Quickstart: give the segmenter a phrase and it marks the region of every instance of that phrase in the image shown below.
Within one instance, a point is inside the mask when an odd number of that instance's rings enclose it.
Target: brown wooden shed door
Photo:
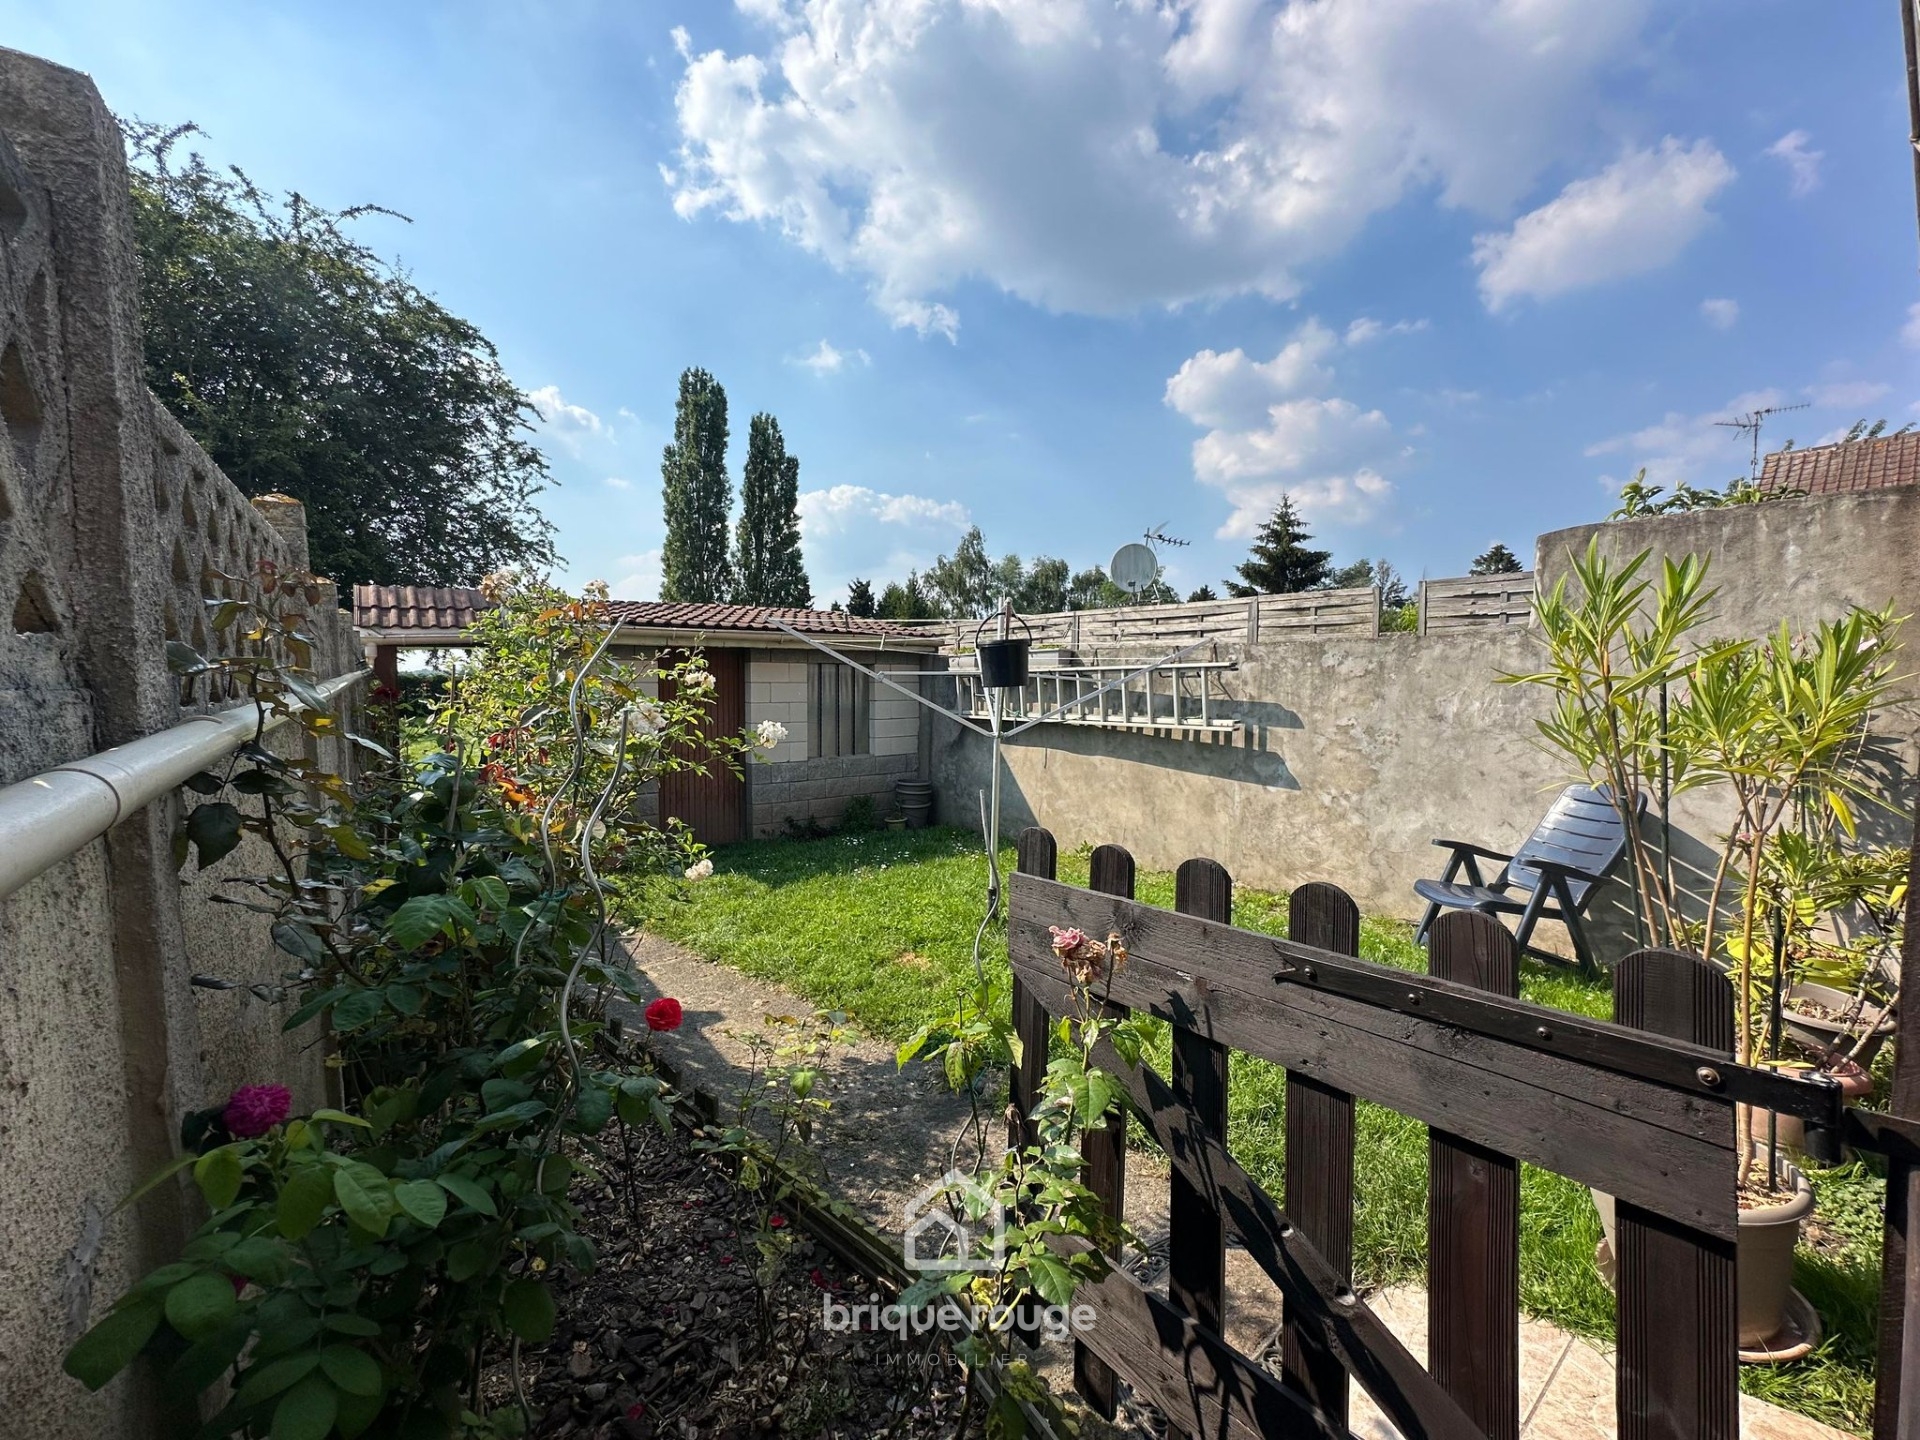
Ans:
[[[724,765],[710,762],[706,776],[690,770],[672,770],[660,776],[661,817],[679,819],[689,825],[696,840],[712,846],[744,840],[744,780]],[[708,649],[703,653],[716,681],[714,700],[707,712],[707,733],[714,736],[736,735],[745,727],[746,695],[746,651],[735,649]],[[671,680],[661,681],[662,700],[674,699],[675,687]],[[662,656],[662,665],[670,664],[672,657]]]

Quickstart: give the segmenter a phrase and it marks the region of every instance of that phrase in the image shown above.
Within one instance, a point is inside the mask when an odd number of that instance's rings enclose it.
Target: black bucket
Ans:
[[[1031,642],[1030,637],[980,640],[976,647],[982,685],[992,689],[1016,689],[1024,686],[1029,678]]]

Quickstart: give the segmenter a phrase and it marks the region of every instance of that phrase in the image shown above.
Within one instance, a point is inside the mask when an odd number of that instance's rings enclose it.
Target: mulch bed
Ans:
[[[593,1275],[557,1277],[558,1322],[550,1343],[521,1355],[535,1436],[627,1440],[696,1436],[719,1440],[778,1434],[833,1440],[954,1437],[961,1409],[963,1373],[946,1352],[876,1332],[827,1333],[822,1323],[822,1301],[863,1302],[877,1288],[798,1230],[767,1298],[766,1339],[753,1272],[755,1222],[744,1198],[710,1158],[692,1150],[685,1134],[634,1128],[623,1159],[616,1125],[605,1133],[608,1156],[600,1176],[575,1182],[582,1230],[595,1243],[601,1262]],[[504,1363],[489,1375],[489,1392],[511,1391]]]

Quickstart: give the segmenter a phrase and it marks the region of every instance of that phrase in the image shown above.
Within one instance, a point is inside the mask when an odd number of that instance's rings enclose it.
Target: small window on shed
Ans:
[[[825,758],[870,753],[870,731],[871,685],[868,677],[840,662],[827,661],[810,664],[809,701],[809,758]]]

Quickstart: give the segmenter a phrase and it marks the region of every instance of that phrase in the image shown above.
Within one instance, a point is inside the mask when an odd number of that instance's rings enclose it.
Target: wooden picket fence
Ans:
[[[1050,1016],[1075,1013],[1048,927],[1122,936],[1129,955],[1100,998],[1112,1011],[1151,1014],[1173,1026],[1171,1075],[1127,1066],[1104,1040],[1096,1062],[1124,1081],[1137,1122],[1172,1163],[1168,1298],[1162,1299],[1117,1266],[1076,1298],[1097,1308],[1097,1323],[1076,1341],[1075,1385],[1094,1408],[1111,1418],[1123,1380],[1189,1436],[1347,1436],[1350,1376],[1407,1437],[1511,1440],[1519,1434],[1519,1162],[1534,1163],[1617,1197],[1617,1418],[1622,1440],[1734,1440],[1738,1436],[1733,1105],[1737,1100],[1791,1114],[1891,1156],[1878,1438],[1920,1435],[1920,1365],[1900,1367],[1905,1311],[1920,1295],[1920,1261],[1904,1244],[1908,1213],[1920,1214],[1920,1136],[1912,1065],[1902,1064],[1891,1116],[1844,1110],[1836,1085],[1732,1064],[1732,993],[1724,975],[1697,958],[1664,949],[1636,952],[1615,969],[1613,1024],[1518,1001],[1519,962],[1510,934],[1491,916],[1455,911],[1434,924],[1426,976],[1358,960],[1359,910],[1335,885],[1305,884],[1291,894],[1288,940],[1233,928],[1231,876],[1209,858],[1179,866],[1174,912],[1133,903],[1134,860],[1116,845],[1093,851],[1089,889],[1057,884],[1054,837],[1037,828],[1022,834],[1008,912],[1014,1019],[1024,1054],[1011,1083],[1016,1116],[1030,1112],[1046,1065]],[[1356,1096],[1429,1125],[1429,1355],[1423,1367],[1352,1289]],[[1228,1051],[1251,1054],[1286,1067],[1286,1194],[1270,1197],[1226,1149]],[[1230,1229],[1283,1295],[1283,1375],[1277,1379],[1225,1340],[1225,1247]],[[1086,1179],[1116,1214],[1125,1213],[1124,1126],[1085,1136]]]

